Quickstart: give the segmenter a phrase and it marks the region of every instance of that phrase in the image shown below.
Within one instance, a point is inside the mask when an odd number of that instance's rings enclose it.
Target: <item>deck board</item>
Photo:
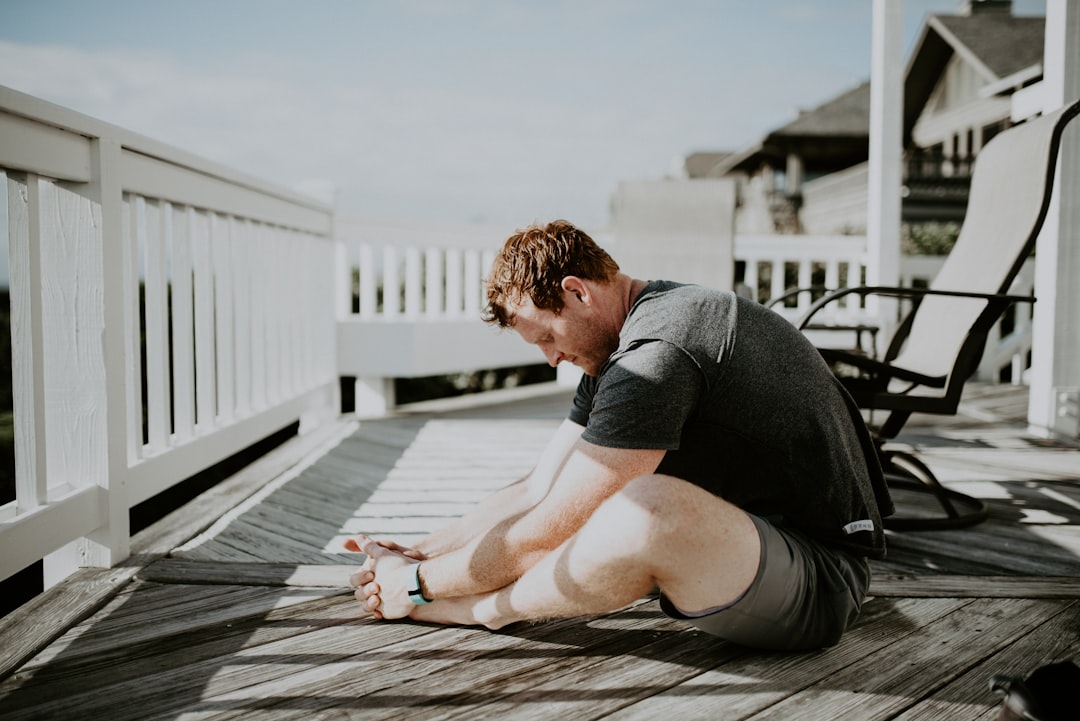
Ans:
[[[510,627],[499,632],[376,621],[361,613],[344,584],[359,555],[340,552],[342,540],[354,532],[386,533],[406,541],[459,514],[496,488],[527,471],[566,411],[567,393],[522,393],[512,402],[493,405],[429,404],[395,418],[361,422],[305,461],[268,461],[274,471],[244,492],[232,491],[218,523],[206,518],[210,501],[198,500],[199,523],[170,521],[153,543],[172,538],[168,556],[143,553],[141,567],[111,571],[121,591],[84,620],[69,614],[68,630],[0,682],[0,718],[214,719],[638,719],[664,717],[723,719],[993,719],[998,702],[986,685],[993,672],[1023,673],[1044,662],[1080,655],[1080,448],[1028,438],[1013,417],[1022,407],[1015,390],[974,386],[965,414],[942,421],[916,421],[905,438],[949,485],[990,499],[992,520],[971,529],[936,533],[890,533],[890,558],[874,565],[873,591],[854,627],[836,648],[802,654],[759,653],[711,638],[663,615],[652,598],[598,617]]]
[[[800,654],[776,654],[753,652],[710,668],[680,684],[628,706],[610,717],[624,721],[664,717],[717,718],[745,718],[801,693],[816,684],[832,677],[860,659],[878,653],[911,631],[961,611],[972,602],[956,599],[910,600],[873,600],[868,601],[860,618],[841,645],[820,652]]]

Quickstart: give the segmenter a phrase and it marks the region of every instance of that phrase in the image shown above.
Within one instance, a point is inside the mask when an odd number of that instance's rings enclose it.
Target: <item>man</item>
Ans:
[[[358,598],[376,617],[501,627],[512,622],[600,613],[623,607],[659,587],[663,611],[715,635],[741,644],[772,649],[812,649],[835,644],[859,611],[869,583],[868,558],[885,554],[881,517],[892,509],[868,433],[857,410],[812,345],[782,317],[748,299],[695,286],[632,279],[585,233],[563,220],[517,232],[501,249],[487,284],[487,320],[512,330],[542,350],[550,363],[571,362],[585,370],[570,412],[528,477],[499,491],[461,519],[409,549],[361,536],[346,545],[369,558],[350,579]]]

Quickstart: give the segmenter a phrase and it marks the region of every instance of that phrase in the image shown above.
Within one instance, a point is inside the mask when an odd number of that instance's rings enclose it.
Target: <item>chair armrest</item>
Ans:
[[[900,367],[857,353],[834,349],[818,348],[819,352],[828,363],[842,363],[853,367],[867,373],[887,379],[896,379],[934,388],[944,387],[946,376],[930,376]]]
[[[824,286],[808,286],[810,287],[793,288],[783,293],[775,298],[771,298],[764,304],[770,308],[785,301],[790,298],[794,297],[806,292],[822,292],[827,293],[834,292]]]
[[[922,298],[929,295],[981,299],[991,302],[995,301],[1005,305],[1018,302],[1035,302],[1035,296],[1020,296],[1004,294],[983,293],[964,291],[954,291],[923,288],[884,286],[862,286],[840,289],[829,293],[813,303],[798,324],[799,329],[804,329],[815,314],[828,304],[847,295],[856,294],[862,297],[873,295],[901,298]]]

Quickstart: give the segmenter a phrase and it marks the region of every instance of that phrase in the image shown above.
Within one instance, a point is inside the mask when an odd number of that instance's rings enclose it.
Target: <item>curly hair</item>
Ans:
[[[494,260],[486,286],[488,304],[483,313],[483,321],[505,328],[512,325],[513,313],[509,306],[517,304],[523,298],[529,298],[537,308],[558,313],[563,307],[561,282],[567,275],[600,282],[612,281],[619,272],[619,266],[590,236],[566,220],[555,220],[544,226],[535,224],[517,232],[506,241]]]

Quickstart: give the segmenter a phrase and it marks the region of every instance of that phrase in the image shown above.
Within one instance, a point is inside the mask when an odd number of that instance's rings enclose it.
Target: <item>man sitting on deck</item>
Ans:
[[[670,282],[633,280],[585,233],[563,220],[517,232],[501,249],[487,282],[487,320],[515,331],[542,350],[552,366],[567,360],[585,370],[570,411],[529,476],[495,493],[467,515],[408,549],[362,536],[346,544],[369,558],[350,578],[358,599],[378,618],[500,627],[513,622],[602,613],[622,608],[659,587],[663,611],[709,633],[743,645],[774,649],[813,649],[836,644],[859,611],[870,581],[867,558],[885,554],[881,518],[892,506],[863,419],[813,346],[790,323],[764,307],[730,293]]]

